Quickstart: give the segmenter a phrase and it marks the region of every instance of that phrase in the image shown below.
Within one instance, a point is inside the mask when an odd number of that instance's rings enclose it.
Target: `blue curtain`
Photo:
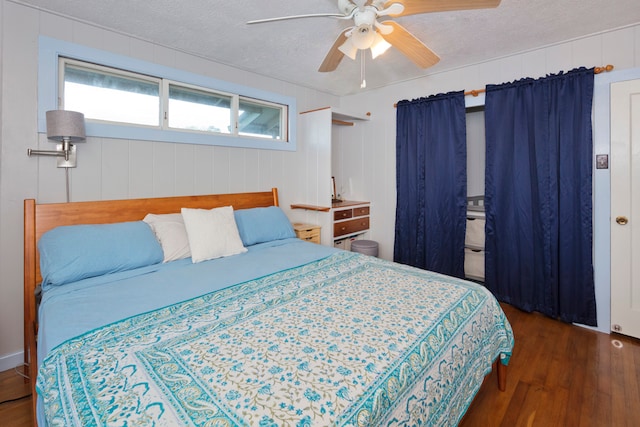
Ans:
[[[394,254],[394,261],[458,277],[464,277],[464,246],[466,223],[466,136],[465,105],[463,91],[409,101],[400,101],[397,106],[396,167],[397,197]]]
[[[507,84],[487,86],[485,112],[486,138],[486,170],[485,193],[486,225],[485,264],[485,285],[501,300],[527,311],[537,311],[564,321],[596,326],[596,310],[592,261],[592,128],[591,119],[594,71],[582,68],[540,79],[526,79]]]

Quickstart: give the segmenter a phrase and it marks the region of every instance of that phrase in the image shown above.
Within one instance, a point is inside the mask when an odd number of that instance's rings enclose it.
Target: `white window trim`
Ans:
[[[283,127],[288,135],[288,141],[221,134],[208,134],[166,129],[152,129],[140,126],[86,121],[86,136],[95,137],[181,143],[290,151],[296,151],[296,102],[295,98],[219,80],[204,76],[88,47],[43,36],[39,36],[38,90],[38,132],[46,133],[45,113],[49,110],[57,109],[59,102],[58,83],[60,79],[59,58],[64,57],[128,71],[153,76],[217,91],[231,93],[260,102],[284,105],[287,117]]]

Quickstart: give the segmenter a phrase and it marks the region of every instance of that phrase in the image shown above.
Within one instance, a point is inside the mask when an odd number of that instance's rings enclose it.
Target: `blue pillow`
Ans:
[[[238,210],[234,211],[237,227],[244,246],[248,246],[269,241],[296,237],[293,227],[282,209],[276,206],[262,208],[255,208]]]
[[[50,286],[57,286],[87,278],[115,272],[133,269],[162,262],[163,258],[163,249],[148,224],[140,221],[109,224],[62,226],[53,229],[43,234],[38,243],[43,290]]]

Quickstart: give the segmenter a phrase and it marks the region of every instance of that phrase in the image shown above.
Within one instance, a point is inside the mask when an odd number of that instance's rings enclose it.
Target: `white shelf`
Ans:
[[[332,109],[332,119],[337,121],[349,123],[355,121],[370,121],[370,113],[366,113],[362,115],[355,114],[338,111]]]

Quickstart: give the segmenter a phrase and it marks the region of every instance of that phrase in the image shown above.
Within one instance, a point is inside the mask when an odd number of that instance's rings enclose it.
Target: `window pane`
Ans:
[[[159,83],[157,83],[115,74],[104,71],[78,67],[65,63],[64,88],[64,108],[68,110],[84,112],[85,118],[109,121],[144,125],[159,126],[160,110]]]
[[[169,85],[169,104],[168,108],[169,114],[169,127],[174,128],[212,132],[227,134],[232,133],[231,120],[231,98],[232,97],[173,85]]]
[[[281,126],[281,121],[283,106],[269,105],[241,98],[239,105],[239,135],[252,136],[273,139],[282,139]]]

